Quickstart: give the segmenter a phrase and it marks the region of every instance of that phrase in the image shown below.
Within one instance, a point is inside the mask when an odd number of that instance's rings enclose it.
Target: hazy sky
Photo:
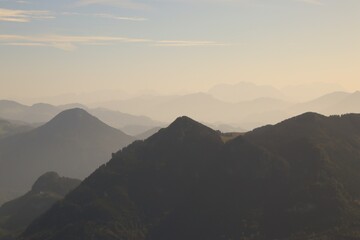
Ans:
[[[105,89],[121,89],[134,92],[149,89],[153,89],[161,93],[183,91],[194,91],[205,90],[218,83],[231,83],[246,81],[282,86],[316,81],[338,83],[350,90],[360,89],[360,0],[151,0],[13,0],[0,0],[0,98],[19,96],[26,97],[47,96],[70,92],[84,92]]]

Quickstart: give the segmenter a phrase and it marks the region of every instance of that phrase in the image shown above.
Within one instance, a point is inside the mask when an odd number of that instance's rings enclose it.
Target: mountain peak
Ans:
[[[66,117],[70,116],[83,117],[88,116],[93,117],[90,114],[83,109],[81,108],[74,108],[66,110],[65,110],[58,114],[56,117]]]
[[[44,174],[39,177],[35,182],[32,187],[31,191],[36,193],[43,192],[50,192],[57,193],[62,195],[66,193],[68,188],[69,187],[74,188],[79,185],[81,181],[77,179],[74,179],[65,177],[61,177],[57,172],[52,171]]]
[[[182,125],[195,124],[199,124],[198,122],[194,120],[187,116],[181,116],[177,118],[176,119],[170,126],[173,125]]]
[[[100,125],[105,125],[100,120],[93,116],[83,109],[79,108],[72,108],[74,109],[65,110],[60,113],[57,115],[51,120],[46,124],[44,126],[50,127],[53,126],[58,126],[56,127],[62,126],[68,128],[83,128],[86,126],[92,126],[102,124]]]
[[[313,112],[307,112],[305,113],[300,115],[293,118],[294,119],[300,120],[305,121],[303,120],[311,121],[315,121],[325,119],[327,118],[323,115]]]
[[[58,180],[61,177],[55,172],[48,172],[44,174],[37,179],[32,188],[33,191],[44,191],[46,188],[46,184],[47,186],[49,182],[53,182]]]
[[[184,131],[186,130],[193,131],[197,129],[199,130],[202,129],[207,130],[212,132],[216,132],[214,130],[194,120],[187,116],[180,116],[182,117],[178,117],[174,122],[169,125],[168,129],[173,130],[180,130]]]
[[[213,141],[218,143],[222,143],[220,136],[216,131],[190,118],[186,116],[179,117],[166,128],[161,130],[156,134],[149,139],[167,139],[164,141],[191,141],[190,139],[194,140],[196,139],[200,141]]]
[[[33,185],[32,188],[32,192],[52,192],[62,194],[66,192],[67,192],[67,187],[72,186],[76,187],[75,186],[79,185],[81,181],[77,179],[73,179],[64,177],[60,177],[58,173],[56,172],[47,172],[39,177]]]

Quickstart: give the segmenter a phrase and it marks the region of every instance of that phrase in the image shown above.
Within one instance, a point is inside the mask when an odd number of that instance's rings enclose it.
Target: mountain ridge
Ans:
[[[360,179],[360,126],[360,114],[327,117],[314,113],[306,113],[271,126],[262,127],[223,143],[219,133],[187,117],[179,117],[169,126],[144,141],[137,141],[113,155],[112,159],[88,177],[79,188],[69,194],[62,203],[57,204],[27,229],[21,237],[26,240],[51,240],[89,238],[106,240],[121,239],[149,240],[234,239],[274,240],[279,239],[319,239],[343,240],[360,236],[360,206],[355,202],[360,196],[360,192],[356,184]]]
[[[67,109],[80,108],[85,110],[91,114],[97,117],[102,121],[113,127],[117,128],[121,128],[125,127],[130,124],[135,124],[143,126],[149,126],[149,128],[161,125],[163,124],[144,116],[137,116],[116,111],[109,110],[104,108],[89,108],[84,105],[75,103],[57,106],[52,105],[44,103],[37,103],[30,106],[21,104],[17,102],[13,101],[5,100],[0,100],[0,117],[2,118],[26,122],[30,124],[37,124],[47,122],[49,121],[58,114]]]

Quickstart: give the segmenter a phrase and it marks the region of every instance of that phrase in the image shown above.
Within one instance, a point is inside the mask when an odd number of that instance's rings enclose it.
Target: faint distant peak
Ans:
[[[332,98],[341,97],[345,97],[350,95],[352,94],[347,92],[341,91],[334,91],[336,92],[332,92],[324,95],[316,99],[325,99]]]
[[[358,91],[360,90],[356,91],[350,95],[356,96],[360,96],[360,91]]]

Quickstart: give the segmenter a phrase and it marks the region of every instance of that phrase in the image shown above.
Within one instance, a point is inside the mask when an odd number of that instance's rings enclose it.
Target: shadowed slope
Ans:
[[[307,113],[273,126],[267,126],[238,137],[224,144],[218,133],[186,117],[179,118],[167,128],[160,131],[145,141],[138,141],[117,153],[109,163],[103,166],[86,179],[81,186],[67,196],[64,201],[56,205],[41,218],[34,222],[23,235],[23,239],[31,240],[120,239],[148,240],[247,239],[263,240],[288,239],[356,239],[360,236],[359,229],[360,224],[359,189],[356,185],[360,180],[360,115],[350,115],[328,118],[318,114]]]

